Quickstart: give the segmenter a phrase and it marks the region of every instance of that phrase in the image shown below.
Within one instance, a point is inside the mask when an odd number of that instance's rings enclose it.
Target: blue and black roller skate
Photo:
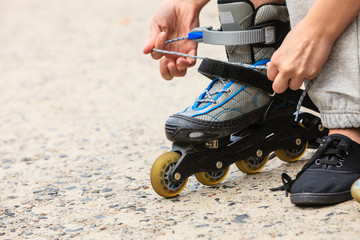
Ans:
[[[255,9],[250,1],[240,1],[218,0],[221,30],[217,31],[210,28],[197,28],[191,36],[201,33],[200,38],[196,40],[212,44],[222,44],[226,46],[226,51],[229,62],[224,62],[205,58],[199,68],[199,72],[213,80],[193,105],[181,112],[173,115],[167,120],[165,128],[167,138],[173,142],[172,150],[159,156],[154,163],[151,170],[151,183],[155,191],[160,195],[167,198],[176,196],[183,190],[187,182],[188,177],[194,174],[200,183],[210,186],[220,183],[227,175],[230,165],[234,163],[244,173],[257,173],[264,167],[269,159],[270,154],[274,152],[277,157],[286,162],[294,162],[301,158],[308,147],[317,148],[316,139],[327,134],[327,130],[323,127],[319,118],[309,113],[299,113],[297,120],[294,120],[298,100],[302,94],[302,90],[294,91],[288,90],[281,94],[273,94],[271,83],[266,76],[266,64],[274,52],[280,45],[289,30],[289,18],[286,6],[269,4],[263,5]],[[302,106],[317,111],[316,107],[306,95],[302,102]]]

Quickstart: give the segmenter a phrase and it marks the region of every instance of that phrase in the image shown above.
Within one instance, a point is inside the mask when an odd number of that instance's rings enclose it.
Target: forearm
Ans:
[[[313,29],[314,33],[319,34],[327,38],[330,42],[334,42],[341,34],[345,29],[356,17],[360,11],[360,0],[317,0],[305,18],[304,22]]]

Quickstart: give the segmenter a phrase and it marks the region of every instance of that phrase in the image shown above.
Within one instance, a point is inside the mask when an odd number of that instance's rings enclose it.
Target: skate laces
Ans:
[[[228,94],[232,93],[231,89],[229,87],[234,82],[228,79],[227,79],[216,77],[210,84],[195,102],[193,106],[198,106],[202,103],[212,103],[216,104],[218,103],[215,98],[217,98],[218,94],[224,93],[228,93]],[[269,59],[265,59],[254,63],[253,66],[259,66],[264,65],[271,60]],[[244,84],[244,85],[240,91],[240,92],[245,89],[248,86]],[[214,87],[218,88],[219,89],[212,92],[211,91],[213,87]],[[218,85],[218,84],[221,84],[220,89]]]
[[[295,114],[295,121],[298,121],[298,117],[300,112],[301,106],[304,99],[314,82],[317,78],[315,78],[311,80],[310,81],[303,91],[303,92],[298,101]]]
[[[228,85],[232,83],[232,81],[226,79],[220,78],[215,78],[210,84],[204,91],[200,96],[200,97],[195,100],[194,106],[195,108],[199,106],[200,104],[205,103],[212,103],[217,104],[217,101],[216,101],[218,94],[225,93],[231,93],[231,89],[228,88]],[[211,91],[215,84],[220,84],[221,86],[219,90],[216,90],[212,92]]]

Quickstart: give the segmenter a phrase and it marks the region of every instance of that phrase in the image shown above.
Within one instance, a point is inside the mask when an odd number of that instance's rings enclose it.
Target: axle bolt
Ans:
[[[320,132],[324,131],[324,126],[321,124],[318,125],[318,129]]]
[[[216,163],[216,167],[219,169],[221,169],[223,167],[223,163],[219,161]]]
[[[297,138],[295,143],[297,144],[295,145],[299,145],[297,146],[301,145],[302,141],[300,138]]]
[[[256,153],[257,157],[262,157],[263,153],[263,151],[259,149],[259,151],[258,149]]]
[[[178,181],[179,180],[181,179],[181,174],[180,173],[176,173],[174,176],[174,179]]]

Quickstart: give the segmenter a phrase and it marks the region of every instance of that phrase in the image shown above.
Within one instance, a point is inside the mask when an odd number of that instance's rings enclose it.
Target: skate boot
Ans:
[[[169,140],[173,142],[200,142],[218,139],[240,130],[239,127],[245,127],[256,122],[260,121],[271,99],[270,95],[257,88],[227,79],[219,78],[215,78],[192,106],[188,107],[184,111],[171,116],[166,123],[166,135]],[[249,45],[226,46],[227,57],[230,62],[237,62],[258,65],[265,65],[269,60],[276,49],[289,29],[289,22],[287,10],[285,6],[277,5],[263,5],[256,9],[250,1],[239,1],[219,0],[218,4],[221,27],[222,31],[245,31],[255,27],[272,26],[276,24],[278,36],[277,42],[267,45],[259,46]],[[266,75],[266,69],[261,72]]]
[[[152,167],[150,177],[153,188],[161,196],[168,198],[178,195],[185,187],[188,177],[194,174],[197,180],[204,185],[211,186],[218,184],[226,177],[231,164],[235,163],[239,170],[245,173],[257,173],[265,166],[272,151],[282,160],[288,162],[296,161],[302,156],[308,147],[317,148],[316,139],[327,134],[327,130],[322,126],[319,118],[309,113],[300,113],[297,120],[293,120],[296,109],[296,104],[302,94],[302,90],[294,91],[288,90],[281,94],[271,95],[273,93],[271,83],[266,76],[266,72],[259,67],[267,62],[281,43],[289,29],[288,14],[285,6],[268,4],[259,6],[256,10],[250,1],[218,0],[220,14],[221,32],[210,28],[202,28],[201,36],[204,43],[219,44],[225,45],[229,63],[205,58],[199,68],[199,72],[213,80],[193,105],[181,112],[173,115],[166,121],[166,137],[173,142],[172,150],[161,155],[156,159]],[[309,99],[305,97],[302,102],[304,106],[316,111],[317,109]]]

